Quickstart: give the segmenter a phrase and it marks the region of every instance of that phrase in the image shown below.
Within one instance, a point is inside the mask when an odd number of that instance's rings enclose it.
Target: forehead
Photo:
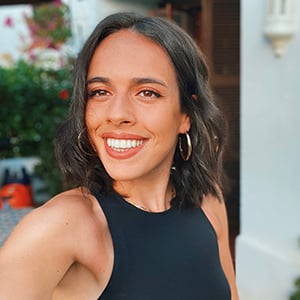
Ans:
[[[163,47],[153,40],[139,32],[129,29],[123,29],[111,34],[102,40],[99,44],[96,50],[100,48],[100,49],[104,50],[108,48],[112,48],[116,51],[122,51],[126,46],[138,49],[138,48],[142,49],[143,47],[147,48],[151,48],[153,52],[153,50],[162,51],[168,58],[168,56]]]
[[[122,69],[128,72],[133,71],[142,73],[143,71],[148,72],[160,72],[176,77],[173,65],[165,49],[160,46],[160,45],[149,38],[137,32],[125,29],[123,29],[110,35],[103,40],[98,46],[95,51],[89,66],[89,74],[98,71],[105,71],[119,68],[120,72]]]

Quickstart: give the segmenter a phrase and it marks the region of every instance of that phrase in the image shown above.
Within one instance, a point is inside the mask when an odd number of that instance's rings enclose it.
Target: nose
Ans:
[[[129,96],[125,94],[118,94],[120,95],[115,95],[111,100],[108,107],[107,112],[107,122],[119,126],[123,124],[133,124],[135,121],[134,107],[132,102]]]

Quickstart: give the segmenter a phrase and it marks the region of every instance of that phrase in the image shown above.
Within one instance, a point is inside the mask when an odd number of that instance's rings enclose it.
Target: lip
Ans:
[[[144,137],[139,135],[127,133],[103,133],[102,137],[104,141],[105,149],[108,155],[113,158],[118,159],[128,159],[134,156],[144,147],[147,140],[148,139]],[[122,140],[122,141],[126,140],[130,140],[139,141],[134,147],[126,148],[122,147],[115,149],[108,144],[108,140]]]

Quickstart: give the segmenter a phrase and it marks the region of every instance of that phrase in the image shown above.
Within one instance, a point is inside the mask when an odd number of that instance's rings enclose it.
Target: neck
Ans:
[[[161,212],[165,211],[169,209],[171,205],[171,201],[175,196],[175,189],[170,181],[163,185],[161,182],[158,186],[148,185],[135,184],[133,183],[129,184],[119,183],[114,186],[115,190],[122,195],[123,195],[125,200],[135,206],[143,210],[150,212]]]

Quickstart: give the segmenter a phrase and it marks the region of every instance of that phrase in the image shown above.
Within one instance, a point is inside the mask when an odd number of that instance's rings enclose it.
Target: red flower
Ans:
[[[11,17],[7,17],[4,22],[4,25],[7,27],[13,27],[13,21]]]
[[[65,90],[61,90],[59,93],[59,98],[63,100],[67,100],[69,98],[69,94],[68,90],[64,89]]]

